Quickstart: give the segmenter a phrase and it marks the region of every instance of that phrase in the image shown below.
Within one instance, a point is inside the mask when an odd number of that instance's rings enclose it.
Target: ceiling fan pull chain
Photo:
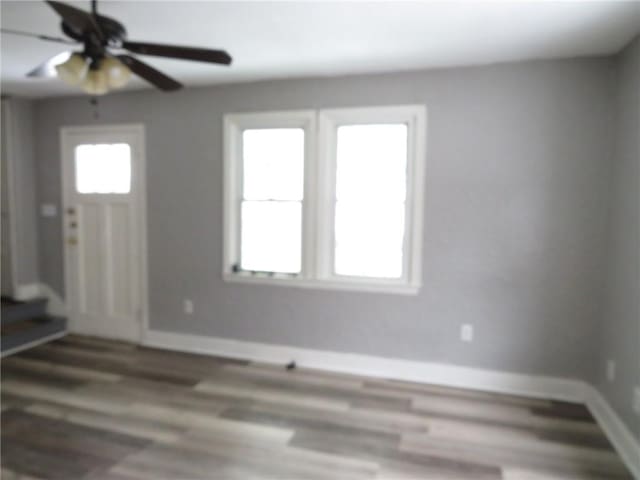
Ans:
[[[100,118],[99,105],[99,99],[95,96],[90,98],[89,102],[93,108],[93,117],[96,121]]]

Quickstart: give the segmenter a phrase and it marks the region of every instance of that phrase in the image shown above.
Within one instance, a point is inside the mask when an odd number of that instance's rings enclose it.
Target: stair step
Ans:
[[[9,326],[3,325],[1,338],[1,350],[3,355],[7,352],[52,336],[66,331],[66,318],[50,316],[40,316],[42,317],[22,321],[20,323],[14,322]]]
[[[1,325],[4,326],[16,322],[45,316],[46,312],[47,298],[38,298],[26,301],[16,301],[3,298],[1,306]]]

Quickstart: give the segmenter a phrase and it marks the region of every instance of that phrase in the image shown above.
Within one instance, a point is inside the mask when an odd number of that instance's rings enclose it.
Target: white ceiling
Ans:
[[[357,2],[317,2],[111,1],[99,1],[99,11],[120,21],[126,26],[131,40],[171,43],[225,49],[235,58],[231,68],[192,62],[145,57],[148,62],[189,86],[246,81],[274,78],[319,76],[484,64],[519,60],[609,54],[617,52],[640,31],[640,1],[520,1]],[[28,79],[23,75],[46,58],[68,49],[65,45],[3,34],[0,39],[2,92],[40,97],[78,92],[56,80]],[[0,5],[1,27],[59,36],[59,19],[43,1],[2,1]],[[127,88],[147,88],[146,83],[136,79]],[[88,9],[89,1],[70,1],[75,6]]]

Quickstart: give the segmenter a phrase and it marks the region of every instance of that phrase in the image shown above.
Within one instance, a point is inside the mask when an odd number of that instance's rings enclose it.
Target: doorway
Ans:
[[[82,334],[137,342],[141,340],[146,320],[146,240],[144,127],[140,125],[111,125],[113,126],[66,127],[61,130],[62,142],[63,209],[62,213],[65,260],[65,282],[70,331]]]

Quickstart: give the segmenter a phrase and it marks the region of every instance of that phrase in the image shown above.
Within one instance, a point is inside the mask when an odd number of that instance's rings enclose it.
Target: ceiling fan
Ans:
[[[226,51],[151,43],[133,42],[126,40],[127,32],[123,25],[115,20],[97,13],[97,0],[91,0],[91,13],[57,1],[45,0],[61,18],[61,30],[69,39],[4,29],[3,33],[29,36],[48,41],[69,44],[83,44],[83,51],[61,53],[46,61],[27,74],[30,77],[48,77],[57,76],[67,83],[73,85],[79,85],[88,93],[94,95],[104,94],[112,89],[124,86],[128,81],[132,72],[161,90],[172,91],[182,88],[182,84],[124,51],[139,54],[204,62],[225,65],[229,65],[233,59]]]

